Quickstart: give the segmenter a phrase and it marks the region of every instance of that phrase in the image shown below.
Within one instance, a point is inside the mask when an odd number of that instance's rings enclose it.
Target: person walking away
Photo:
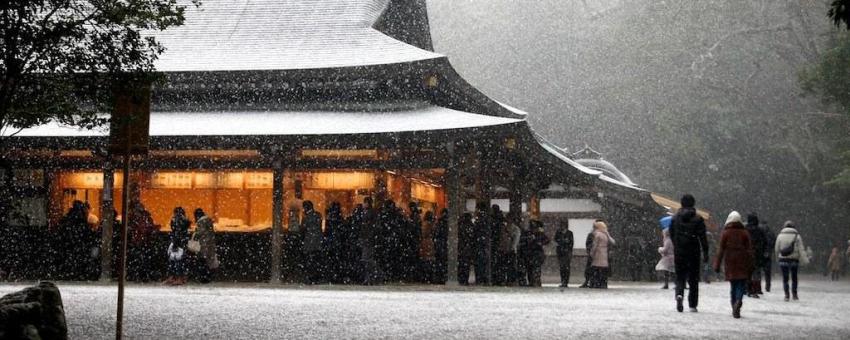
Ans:
[[[752,244],[754,254],[758,254],[754,258],[754,268],[748,288],[748,296],[754,298],[759,298],[763,293],[761,289],[761,279],[762,269],[765,265],[763,255],[766,250],[766,238],[763,232],[763,230],[759,225],[759,220],[756,214],[750,212],[747,216],[746,229],[749,233]]]
[[[699,287],[701,262],[708,262],[708,248],[706,234],[706,227],[703,218],[698,215],[695,206],[695,198],[689,194],[685,194],[681,199],[681,207],[671,220],[670,235],[673,243],[676,279],[675,295],[677,311],[682,312],[684,291],[686,281],[689,287],[688,302],[691,313],[697,311],[699,296]]]
[[[755,261],[754,254],[754,250],[750,235],[750,231],[744,228],[740,214],[735,210],[728,215],[721,237],[716,258],[715,259],[713,269],[719,274],[721,263],[725,266],[725,279],[730,282],[730,301],[732,309],[732,314],[734,318],[740,318],[740,313],[742,306],[744,294],[754,268]],[[748,223],[751,222],[748,215]]]
[[[499,250],[500,267],[498,272],[499,278],[499,282],[505,285],[511,286],[516,285],[516,278],[517,244],[518,246],[521,231],[516,222],[519,218],[516,213],[511,212],[507,221],[503,223],[499,238]]]
[[[470,271],[476,256],[474,224],[470,213],[464,213],[460,218],[458,222],[458,258],[457,273],[458,283],[463,286],[469,285],[469,277]]]
[[[437,219],[433,235],[433,239],[435,254],[435,272],[434,283],[441,284],[445,284],[447,281],[448,251],[448,239],[449,235],[448,220],[448,209],[443,209],[441,210],[439,218]]]
[[[164,284],[171,285],[184,285],[187,281],[187,274],[188,270],[186,262],[187,252],[187,245],[189,238],[188,232],[190,224],[185,211],[182,207],[175,207],[172,218],[170,222],[171,231],[169,235],[170,244],[168,248],[168,262],[167,271],[168,277]]]
[[[761,221],[760,225],[762,225],[766,243],[764,253],[762,254],[764,266],[763,267],[763,275],[765,283],[764,289],[767,293],[771,291],[772,275],[772,268],[774,263],[773,258],[773,250],[775,246],[776,235],[767,224],[765,221]]]
[[[211,218],[207,216],[202,208],[198,208],[194,211],[195,223],[196,227],[192,238],[199,243],[200,249],[197,254],[198,262],[198,280],[202,283],[207,283],[211,282],[220,265],[219,259],[217,255],[216,242],[213,222]]]
[[[586,264],[584,270],[584,281],[579,288],[589,288],[589,284],[592,272],[592,258],[590,252],[593,246],[594,236],[594,232],[592,229],[587,235],[585,244],[586,260]]]
[[[592,260],[591,265],[591,276],[588,284],[589,288],[596,288],[607,289],[607,280],[609,273],[609,263],[608,259],[609,251],[609,247],[615,245],[615,241],[610,235],[606,224],[601,220],[596,220],[593,226],[594,229],[593,234],[594,235],[593,244],[590,251],[590,256]]]
[[[489,273],[488,269],[490,265],[490,250],[491,222],[486,203],[482,203],[477,206],[476,218],[474,222],[475,254],[475,261],[474,265],[475,281],[475,285],[486,285],[490,283]]]
[[[800,265],[807,265],[809,261],[808,255],[805,250],[803,239],[792,221],[786,221],[776,240],[774,250],[777,256],[779,266],[782,272],[783,284],[783,288],[785,295],[784,301],[788,301],[792,296],[794,301],[798,301],[798,270]],[[789,278],[791,282],[790,289],[791,296],[789,295]]]
[[[572,254],[574,243],[574,239],[572,231],[569,230],[569,220],[566,219],[561,221],[559,229],[556,232],[554,238],[556,245],[556,253],[558,258],[560,277],[561,281],[559,287],[564,288],[568,288],[570,277]]]
[[[840,273],[842,266],[842,255],[839,251],[838,246],[832,248],[831,254],[830,254],[827,265],[830,276],[831,281],[838,281],[840,278]]]
[[[665,289],[669,289],[670,276],[675,274],[675,264],[673,243],[670,236],[669,223],[666,228],[664,228],[662,232],[663,236],[663,246],[658,248],[658,253],[662,256],[655,268],[663,277],[664,281],[664,285],[660,288]]]
[[[304,215],[301,225],[304,230],[303,250],[305,254],[306,263],[305,267],[306,275],[305,283],[309,284],[315,284],[320,282],[323,278],[324,271],[323,266],[322,241],[323,241],[322,226],[322,218],[321,214],[315,211],[312,201],[306,200],[302,204],[303,213]]]

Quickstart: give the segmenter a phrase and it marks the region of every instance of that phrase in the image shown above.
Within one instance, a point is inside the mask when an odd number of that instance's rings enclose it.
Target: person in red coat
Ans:
[[[734,318],[740,318],[740,312],[742,305],[743,294],[745,294],[748,281],[754,268],[753,246],[748,232],[745,228],[739,213],[733,210],[729,215],[726,221],[724,229],[722,233],[716,258],[714,264],[714,270],[719,273],[720,269],[721,263],[725,266],[725,277],[730,283],[731,304]]]

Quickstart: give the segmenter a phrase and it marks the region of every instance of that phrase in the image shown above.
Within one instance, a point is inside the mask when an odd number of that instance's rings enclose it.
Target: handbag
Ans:
[[[196,233],[193,233],[192,238],[188,241],[187,246],[188,251],[192,253],[198,253],[200,252],[201,248],[200,242],[195,239]]]
[[[798,235],[795,235],[795,237],[792,243],[780,249],[780,255],[786,257],[791,255],[794,251],[796,242]]]

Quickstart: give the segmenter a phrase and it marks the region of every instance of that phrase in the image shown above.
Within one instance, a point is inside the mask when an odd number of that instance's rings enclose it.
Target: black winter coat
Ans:
[[[571,255],[574,245],[574,239],[572,231],[566,230],[558,229],[556,233],[554,238],[557,245],[556,251],[558,256],[567,256]]]
[[[756,268],[760,268],[764,266],[765,259],[764,254],[766,250],[767,244],[767,238],[764,232],[764,230],[757,225],[747,225],[746,228],[749,234],[752,246],[752,251],[754,255],[754,264]]]
[[[708,244],[706,234],[706,227],[703,218],[697,214],[695,208],[681,208],[673,218],[670,228],[670,236],[674,246],[674,254],[676,263],[690,263],[699,262],[701,256],[706,262],[708,259]]]

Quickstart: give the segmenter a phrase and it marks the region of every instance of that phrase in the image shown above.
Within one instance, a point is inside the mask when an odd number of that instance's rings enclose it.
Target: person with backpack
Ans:
[[[798,295],[798,272],[799,266],[808,264],[809,259],[804,246],[803,240],[796,227],[792,221],[786,221],[783,228],[777,237],[774,251],[777,253],[778,263],[782,273],[783,283],[783,288],[785,295],[784,299],[787,303],[792,296],[794,301],[799,300]],[[789,277],[791,282],[790,288],[791,294],[789,297]]]
[[[670,228],[670,236],[673,242],[676,279],[675,295],[676,301],[676,308],[678,312],[683,312],[683,303],[685,283],[687,281],[689,291],[688,298],[690,312],[697,312],[701,266],[700,261],[708,263],[708,247],[705,222],[702,217],[698,215],[695,206],[695,198],[689,194],[685,194],[681,199],[681,208],[674,216]]]

